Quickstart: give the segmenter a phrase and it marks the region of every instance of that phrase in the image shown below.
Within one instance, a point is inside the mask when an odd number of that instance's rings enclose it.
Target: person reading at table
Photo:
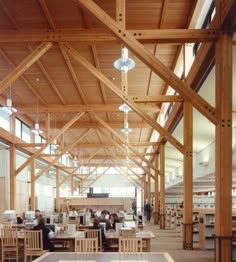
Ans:
[[[108,219],[106,218],[107,212],[108,211],[105,210],[101,211],[101,215],[99,219],[99,223],[105,223],[105,227],[107,227],[104,229],[109,230],[110,224]]]
[[[109,230],[116,230],[116,223],[119,223],[120,222],[117,214],[116,213],[112,213],[111,215],[110,213],[109,220]]]
[[[42,217],[41,216],[38,220],[38,225],[37,225],[32,229],[35,230],[42,230],[43,240],[43,249],[46,250],[53,251],[54,249],[52,244],[48,236],[51,231],[45,224],[45,219]]]

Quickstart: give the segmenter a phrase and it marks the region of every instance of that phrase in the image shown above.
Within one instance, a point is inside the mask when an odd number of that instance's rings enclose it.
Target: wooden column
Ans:
[[[151,182],[150,169],[149,172],[147,175],[147,198],[150,204],[151,202]]]
[[[193,161],[192,157],[193,143],[193,112],[192,105],[188,102],[184,101],[184,145],[185,143],[184,152],[184,178],[183,176],[184,184],[183,217],[183,248],[189,250],[193,249],[192,240],[192,215],[193,195],[192,197],[193,191]]]
[[[215,206],[215,224],[216,246],[216,261],[230,261],[231,253],[231,240],[227,239],[232,235],[232,196],[231,192],[232,188],[232,35],[225,31],[219,35],[216,45],[216,111],[219,117],[219,121],[216,126],[216,130],[215,159],[216,163],[215,182],[216,191]]]
[[[36,205],[35,200],[36,200],[35,191],[35,160],[33,160],[31,164],[31,184],[30,182],[31,188],[31,205],[30,210],[34,210],[36,209]]]
[[[193,148],[193,110],[192,106],[189,102],[185,101],[184,104],[184,146],[185,144],[184,151],[184,168],[183,172],[184,196],[183,203],[184,201],[183,210],[183,248],[188,250],[192,250],[193,246],[192,220],[193,190],[193,158],[192,154]],[[183,45],[183,66],[184,80],[191,66],[192,58],[192,49],[190,45]]]
[[[59,212],[60,212],[60,190],[59,186],[60,182],[59,172],[59,168],[57,168],[56,171],[56,211]]]
[[[160,229],[165,229],[165,151],[164,144],[161,144],[160,147]]]
[[[16,208],[16,178],[15,174],[16,166],[16,149],[14,144],[10,144],[10,195],[9,193],[10,201],[10,208],[11,210],[15,210]]]
[[[71,175],[71,195],[74,195],[74,177],[75,176]]]
[[[158,224],[159,220],[159,194],[158,190],[159,186],[158,184],[159,182],[158,171],[157,171],[158,169],[158,157],[159,155],[157,154],[154,159],[155,163],[155,167],[157,170],[155,170],[155,190],[154,195],[155,193],[154,211],[154,224]]]

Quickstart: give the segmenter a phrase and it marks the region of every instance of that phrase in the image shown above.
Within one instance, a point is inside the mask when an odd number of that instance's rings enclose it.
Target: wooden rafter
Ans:
[[[86,159],[82,161],[81,160],[80,166],[85,164],[89,162],[102,148],[101,147],[99,148],[94,152]],[[81,167],[78,167],[74,168],[75,169],[71,172],[74,173]]]
[[[86,44],[92,44],[117,43],[119,42],[115,37],[105,30],[101,29],[92,29],[68,30],[62,29],[50,31],[48,30],[37,31],[31,30],[22,30],[18,32],[12,31],[8,31],[0,32],[0,43],[13,43],[46,42],[59,42],[63,41],[74,42],[78,42]],[[136,40],[142,43],[167,44],[180,44],[184,43],[205,42],[211,42],[215,40],[217,36],[217,31],[214,29],[154,29],[152,30],[127,30]]]
[[[17,175],[26,167],[36,158],[40,155],[42,151],[56,139],[62,135],[69,127],[75,123],[78,119],[84,115],[84,113],[78,113],[61,129],[59,131],[56,135],[50,138],[47,142],[48,143],[43,144],[41,148],[39,149],[28,159],[16,170],[15,175]]]
[[[142,166],[136,159],[133,158],[129,159],[144,171],[144,172],[150,174],[153,178],[154,179],[155,179],[153,175]],[[125,148],[113,139],[111,137],[110,141],[126,155],[127,153]],[[105,132],[101,129],[100,128],[100,132],[106,137],[107,140],[108,138]]]
[[[57,155],[50,163],[35,176],[35,180],[42,176],[45,173],[59,160],[61,156],[67,152],[69,152],[78,142],[79,144],[79,141],[85,137],[91,129],[89,129],[87,130],[80,135],[74,142],[66,147],[62,150],[61,150],[60,154]]]
[[[85,105],[74,104],[68,105],[69,104],[65,105],[51,104],[53,105],[42,106],[38,106],[38,108],[35,108],[35,105],[30,106],[18,107],[18,113],[28,113],[33,112],[34,114],[37,110],[38,113],[44,113],[48,112],[53,113],[60,113],[64,112],[68,113],[75,112],[119,112],[119,108],[120,104],[109,104],[103,105],[99,104]],[[156,105],[139,105],[139,108],[147,112],[158,112],[160,111],[160,107]]]
[[[93,181],[84,188],[83,187],[82,193],[93,184],[103,175],[112,167],[107,167],[109,168],[106,168],[104,172],[99,175],[94,179],[93,180]]]
[[[35,62],[49,49],[52,47],[52,43],[50,42],[46,43],[43,43],[41,44],[32,51],[20,64],[13,69],[11,73],[6,76],[0,83],[0,94],[1,94],[17,79]]]
[[[169,69],[158,59],[155,57],[138,42],[127,30],[123,30],[121,26],[102,10],[97,4],[90,0],[72,0],[75,2],[82,5],[84,7],[89,11],[101,22],[122,42],[142,61],[160,77],[183,96],[183,98],[190,102],[194,107],[213,123],[216,124],[218,120],[216,114],[216,110],[200,96],[195,92],[185,83],[181,80]]]
[[[97,116],[99,115],[93,114],[93,117],[99,122],[111,133],[120,141],[121,141],[121,143],[125,144],[129,149],[141,159],[151,168],[155,170],[155,167],[144,157],[132,146],[130,144],[126,144],[126,143],[125,139],[121,136],[115,131],[105,122],[99,117]]]
[[[93,75],[99,79],[118,96],[128,105],[144,120],[152,127],[165,137],[172,145],[182,153],[183,153],[183,145],[173,137],[170,133],[166,132],[167,131],[161,127],[163,126],[160,125],[151,118],[147,113],[140,109],[140,107],[131,100],[124,92],[120,91],[114,83],[113,83],[105,76],[100,72],[92,65],[85,59],[74,49],[66,43],[62,43],[61,45],[80,63],[86,67]]]

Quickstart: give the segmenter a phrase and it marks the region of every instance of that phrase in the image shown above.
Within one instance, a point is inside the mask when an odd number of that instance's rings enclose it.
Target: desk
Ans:
[[[137,261],[144,262],[174,262],[174,261],[168,253],[164,252],[139,253],[137,254],[111,253],[106,252],[104,253],[89,253],[85,254],[81,253],[73,253],[67,252],[69,253],[52,252],[54,253],[48,253],[34,260],[34,262],[67,262],[71,261],[75,262],[83,262],[87,261],[92,262],[133,262],[139,262]]]
[[[151,250],[150,243],[152,238],[155,238],[155,235],[150,231],[140,231],[136,233],[136,237],[139,238],[141,238],[144,244],[144,250],[148,252],[152,251]],[[118,242],[119,236],[117,232],[106,232],[105,235],[107,240],[116,240],[118,244]]]
[[[52,241],[54,244],[55,250],[57,250],[57,246],[60,245],[60,251],[75,251],[75,242],[77,238],[84,238],[85,236],[85,232],[83,231],[76,231],[76,233],[75,234],[61,233],[56,234],[55,238],[51,239],[51,243]]]

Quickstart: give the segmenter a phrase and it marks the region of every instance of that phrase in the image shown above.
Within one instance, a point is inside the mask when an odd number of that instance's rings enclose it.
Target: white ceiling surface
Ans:
[[[215,141],[215,128],[213,124],[194,108],[193,113],[193,151],[195,155],[204,149],[209,145]],[[166,175],[168,175],[174,167],[181,167],[183,160],[183,156],[167,141],[165,154],[166,158],[165,165],[166,171]],[[201,96],[213,106],[215,106],[215,66],[199,91],[199,95]],[[197,179],[194,181],[194,185],[202,185],[201,187],[203,191],[214,187],[214,174],[205,174],[208,175],[204,178]],[[232,95],[233,105],[233,111],[236,111],[236,75],[234,72],[236,72],[236,46],[233,46],[233,97]],[[174,131],[172,135],[181,142],[183,143],[183,118]],[[182,186],[182,181],[175,186],[168,189],[168,193],[169,192],[179,191]],[[233,121],[233,127],[236,127],[236,113],[232,113]],[[235,141],[232,142],[235,144]]]

